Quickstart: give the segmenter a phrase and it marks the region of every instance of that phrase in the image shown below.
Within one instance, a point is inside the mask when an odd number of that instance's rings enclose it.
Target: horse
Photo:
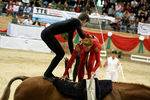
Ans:
[[[14,95],[14,100],[75,100],[74,98],[70,98],[65,96],[60,93],[52,83],[44,79],[43,78],[42,76],[30,77],[22,76],[19,76],[12,78],[9,82],[5,89],[3,94],[0,100],[8,100],[9,98],[10,92],[10,88],[12,84],[15,80],[22,80],[22,82],[16,89]],[[127,83],[116,82],[112,82],[112,86],[113,88],[111,92],[108,95],[103,98],[103,100],[150,100],[150,87],[143,85],[139,84]]]

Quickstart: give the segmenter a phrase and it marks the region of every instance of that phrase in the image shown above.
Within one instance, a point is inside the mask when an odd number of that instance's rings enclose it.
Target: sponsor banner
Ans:
[[[150,24],[146,23],[143,23],[139,22],[138,25],[138,34],[145,35],[150,35]]]
[[[67,18],[66,14],[64,14],[64,12],[59,10],[53,9],[44,8],[38,7],[34,7],[33,10],[33,20],[35,20],[35,18],[38,18],[40,22],[44,22],[53,23],[64,20],[68,19]]]
[[[72,18],[79,18],[77,17],[81,14],[80,13],[65,11],[53,9],[44,8],[38,7],[34,7],[33,11],[33,15],[32,19],[35,20],[35,18],[38,18],[40,22],[53,23],[61,21]],[[99,15],[90,15],[90,19],[96,19],[97,23],[98,21],[99,20],[109,20],[113,22],[115,22],[115,18],[110,16],[105,16],[101,15],[97,14]]]

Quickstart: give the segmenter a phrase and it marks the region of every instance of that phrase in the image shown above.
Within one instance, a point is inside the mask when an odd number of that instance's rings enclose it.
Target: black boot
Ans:
[[[55,80],[55,77],[52,73],[48,76],[44,75],[44,79],[49,81],[52,82]]]

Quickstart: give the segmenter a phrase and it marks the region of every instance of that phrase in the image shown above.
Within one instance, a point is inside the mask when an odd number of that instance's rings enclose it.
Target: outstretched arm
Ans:
[[[86,34],[82,32],[84,31],[81,29],[81,24],[79,20],[77,22],[77,31],[80,37],[83,39],[86,37]]]
[[[96,47],[94,51],[95,53],[96,64],[92,71],[93,72],[95,72],[100,65],[100,50],[98,46],[97,49]]]
[[[69,60],[65,71],[63,75],[64,76],[66,76],[68,72],[68,70],[71,66],[73,64],[74,60],[75,59],[77,55],[80,50],[80,48],[77,44],[76,47],[71,56],[70,60]]]

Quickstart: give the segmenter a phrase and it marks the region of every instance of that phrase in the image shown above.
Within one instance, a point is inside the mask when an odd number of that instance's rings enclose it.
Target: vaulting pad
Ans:
[[[86,84],[86,80],[83,80],[83,81],[79,83],[68,81],[61,80],[58,78],[57,77],[53,83],[58,90],[59,92],[65,96],[79,100],[87,100],[87,95]],[[101,80],[95,79],[96,92],[96,96],[97,100],[102,100],[106,95],[112,91],[112,84],[111,80]]]

